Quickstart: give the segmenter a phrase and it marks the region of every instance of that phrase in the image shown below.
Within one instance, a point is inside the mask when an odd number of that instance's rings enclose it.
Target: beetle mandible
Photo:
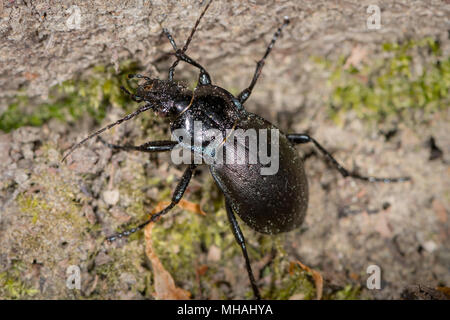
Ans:
[[[103,141],[109,147],[120,150],[148,152],[168,152],[179,146],[203,157],[215,158],[218,154],[206,150],[202,143],[200,148],[195,148],[191,142],[196,139],[193,129],[195,121],[201,121],[204,129],[214,129],[223,133],[224,139],[218,145],[231,155],[232,160],[243,156],[245,160],[244,164],[215,162],[209,163],[209,169],[218,187],[224,193],[226,212],[235,238],[242,250],[249,278],[255,298],[262,299],[251,266],[246,247],[245,239],[234,214],[239,215],[250,227],[261,233],[274,234],[290,231],[298,227],[303,223],[308,205],[308,185],[303,164],[295,149],[296,144],[312,143],[333,165],[344,176],[370,182],[396,182],[407,181],[410,177],[390,178],[381,178],[361,175],[347,170],[336,161],[331,154],[309,135],[304,133],[285,134],[279,131],[277,144],[278,150],[278,171],[274,174],[262,175],[260,170],[265,166],[259,160],[255,163],[249,163],[250,150],[246,144],[242,155],[234,143],[225,143],[230,134],[239,129],[246,130],[278,130],[274,125],[261,117],[245,110],[244,104],[251,94],[264,66],[265,61],[282,31],[290,22],[286,16],[282,25],[277,29],[262,58],[258,61],[250,85],[236,97],[226,90],[212,84],[211,77],[203,66],[186,54],[188,47],[201,20],[212,1],[205,6],[183,47],[179,50],[174,39],[167,29],[162,29],[173,48],[176,59],[170,68],[167,80],[154,79],[138,74],[128,76],[145,80],[133,93],[121,87],[133,100],[146,103],[134,112],[93,133],[69,149],[63,160],[79,146],[88,140],[117,125],[132,118],[145,111],[152,110],[169,120],[172,133],[179,129],[185,130],[192,141],[187,141],[175,136],[175,140],[151,141],[139,146],[122,146],[110,144]],[[180,201],[198,164],[189,164],[175,190],[170,204],[162,210],[152,215],[149,220],[136,227],[107,238],[109,241],[128,236],[167,213]],[[180,60],[199,69],[198,85],[193,91],[174,81],[174,71]],[[265,147],[274,148],[268,141]]]

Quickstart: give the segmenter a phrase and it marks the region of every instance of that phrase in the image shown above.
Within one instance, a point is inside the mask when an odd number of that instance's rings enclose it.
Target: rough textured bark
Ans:
[[[346,64],[369,65],[388,54],[382,50],[382,45],[429,37],[440,42],[441,59],[449,58],[450,4],[446,1],[293,1],[214,1],[202,22],[188,52],[206,67],[215,83],[235,93],[249,85],[255,66],[284,15],[292,19],[267,61],[260,79],[245,107],[271,121],[287,132],[308,132],[346,166],[373,175],[412,176],[414,182],[402,184],[370,184],[344,179],[308,147],[297,147],[306,159],[305,165],[310,187],[310,203],[304,227],[280,238],[286,252],[280,263],[280,270],[287,270],[290,261],[298,260],[323,274],[325,298],[335,288],[362,286],[361,298],[399,298],[407,285],[420,283],[432,288],[450,285],[449,171],[450,153],[448,94],[442,103],[448,106],[412,125],[406,124],[400,119],[371,126],[351,112],[344,114],[341,127],[328,119],[331,69],[316,66],[313,57],[337,61],[342,55]],[[158,201],[167,199],[183,169],[170,164],[169,154],[158,156],[157,160],[136,153],[112,152],[100,143],[91,143],[76,151],[67,164],[60,164],[62,151],[97,127],[87,117],[70,124],[52,120],[40,127],[24,127],[0,135],[0,298],[103,298],[136,299],[152,297],[152,272],[144,258],[143,239],[138,235],[125,245],[108,246],[101,241],[125,223],[139,223]],[[27,107],[31,110],[46,99],[50,88],[61,81],[82,76],[93,66],[110,63],[117,68],[126,58],[138,61],[143,67],[142,73],[165,78],[172,59],[166,55],[172,48],[162,33],[163,26],[170,30],[180,46],[184,41],[206,2],[194,1],[21,1],[7,0],[0,8],[0,116],[17,94],[32,97]],[[226,224],[225,209],[205,167],[187,189],[187,199],[200,203],[207,214],[204,219],[178,211],[154,227],[153,241],[164,267],[172,273],[177,286],[191,292],[194,298],[244,298],[250,289],[240,253]],[[105,134],[105,139],[113,143],[143,143],[156,138],[149,133],[167,134],[151,116],[147,126],[136,120]],[[250,253],[263,290],[268,288],[274,273],[258,273],[272,257],[268,240],[243,226],[249,248],[260,251],[269,246],[264,257],[257,259],[254,251]],[[383,290],[366,290],[366,268],[372,264],[382,267]],[[68,289],[66,270],[71,264],[81,268],[81,291]],[[367,29],[367,7],[376,3],[381,9],[381,29]],[[181,63],[175,78],[195,83],[198,71]],[[431,135],[442,152],[438,158],[430,160],[430,148],[426,143]],[[125,111],[110,107],[104,124],[117,120]],[[425,69],[427,58],[413,50],[417,70]],[[207,240],[214,243],[205,250],[199,243]],[[282,290],[284,282],[278,278],[275,291]],[[171,261],[177,261],[182,268],[176,269]]]

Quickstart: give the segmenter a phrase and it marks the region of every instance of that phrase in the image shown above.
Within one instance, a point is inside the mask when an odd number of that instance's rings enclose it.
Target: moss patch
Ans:
[[[57,85],[50,89],[49,100],[43,103],[38,104],[30,108],[30,104],[33,104],[29,97],[22,95],[17,96],[14,102],[10,104],[5,112],[0,115],[0,130],[7,132],[23,126],[40,126],[51,119],[55,118],[65,122],[69,122],[77,120],[87,113],[96,120],[99,121],[104,118],[107,107],[111,105],[118,107],[123,107],[131,102],[128,96],[122,93],[120,89],[120,85],[127,86],[128,84],[126,74],[133,73],[138,69],[137,63],[130,61],[124,61],[120,67],[119,72],[116,72],[112,66],[107,67],[100,65],[95,67],[90,70],[82,77],[65,81]]]
[[[11,268],[4,272],[0,273],[0,297],[10,299],[29,299],[36,295],[39,291],[31,286],[31,285],[23,281],[22,272],[23,272],[23,268],[20,263],[16,262]]]
[[[207,216],[202,216],[181,210],[162,220],[153,230],[154,247],[165,268],[171,273],[177,283],[192,293],[193,298],[210,297],[211,291],[216,290],[221,298],[226,299],[233,295],[235,289],[231,283],[229,294],[223,290],[227,288],[219,285],[225,280],[227,272],[236,273],[238,266],[244,267],[244,262],[241,250],[235,240],[230,228],[223,203],[223,197],[214,191],[212,178],[208,178],[201,196],[209,198],[206,202],[212,204],[204,209],[208,212]],[[302,293],[307,300],[315,297],[315,289],[312,281],[306,273],[298,270],[291,275],[287,272],[290,260],[283,247],[284,241],[284,236],[267,236],[255,232],[240,221],[241,228],[246,238],[248,253],[255,269],[254,262],[262,260],[276,250],[275,258],[264,269],[262,276],[264,278],[271,279],[271,285],[260,285],[260,290],[265,299],[286,299],[297,293]],[[210,246],[215,246],[220,249],[221,257],[219,261],[205,261]],[[238,286],[246,288],[245,297],[253,300],[253,293],[245,270],[241,277],[245,284]],[[199,279],[198,273],[204,264],[208,267]],[[190,200],[195,201],[195,197],[189,196]]]
[[[16,202],[21,212],[30,219],[30,225],[29,230],[18,230],[22,239],[20,244],[22,252],[28,252],[28,256],[40,262],[45,256],[47,267],[51,267],[59,262],[63,259],[68,259],[68,263],[79,264],[79,257],[75,254],[67,254],[66,246],[71,247],[76,245],[76,240],[85,235],[88,229],[88,224],[86,219],[82,215],[81,205],[78,190],[74,190],[74,186],[65,182],[61,177],[44,171],[43,173],[32,177],[36,184],[36,188],[42,188],[35,194],[23,193],[17,197]]]
[[[338,291],[327,297],[328,299],[337,300],[356,300],[361,299],[360,294],[361,296],[361,288],[358,286],[347,285],[342,289]]]
[[[450,58],[443,56],[438,42],[431,38],[426,38],[419,40],[409,40],[403,43],[385,43],[382,48],[386,57],[378,60],[372,60],[367,64],[358,67],[352,66],[346,66],[346,57],[342,57],[336,61],[331,61],[320,58],[314,58],[325,70],[329,70],[330,74],[328,83],[332,90],[329,102],[329,115],[338,123],[342,122],[342,115],[347,112],[352,111],[360,118],[367,120],[378,122],[394,119],[412,120],[416,122],[421,121],[423,116],[449,107],[450,73]],[[417,111],[420,116],[416,118]]]

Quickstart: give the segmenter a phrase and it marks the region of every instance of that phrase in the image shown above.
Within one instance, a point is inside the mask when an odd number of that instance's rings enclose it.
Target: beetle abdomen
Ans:
[[[245,156],[245,164],[224,162],[223,164],[217,163],[210,167],[211,172],[218,186],[224,193],[235,213],[239,215],[250,227],[259,232],[273,234],[289,231],[301,225],[305,217],[308,203],[308,186],[302,162],[295,149],[283,134],[279,131],[278,140],[278,154],[270,154],[274,161],[278,161],[277,170],[270,174],[262,174],[261,169],[270,166],[261,164],[260,158],[256,163],[249,162],[249,148],[244,149],[245,154],[234,145],[225,144],[224,153],[234,154],[234,158],[241,158]],[[248,117],[239,123],[238,127],[244,129],[268,129],[279,130],[274,126],[255,114],[248,114]],[[271,134],[269,133],[268,142],[269,150],[273,150],[270,146]],[[258,136],[258,149],[260,138]]]

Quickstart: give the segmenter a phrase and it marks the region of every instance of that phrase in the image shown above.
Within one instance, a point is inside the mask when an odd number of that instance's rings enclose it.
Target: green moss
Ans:
[[[73,225],[82,226],[86,226],[87,221],[79,214],[81,208],[80,204],[76,199],[76,194],[79,190],[75,190],[74,186],[62,180],[62,178],[56,175],[44,173],[40,175],[32,176],[32,180],[41,186],[45,186],[46,189],[36,194],[31,194],[23,193],[18,195],[16,202],[23,213],[30,215],[33,224],[41,227],[46,226],[50,227],[55,223],[65,221],[70,221]],[[56,201],[49,201],[51,199]]]
[[[385,43],[382,48],[388,57],[377,60],[371,60],[370,63],[357,68],[353,66],[345,67],[346,58],[342,57],[335,62],[318,58],[314,58],[324,69],[331,71],[328,83],[332,90],[329,105],[330,116],[338,123],[342,122],[342,115],[351,110],[360,118],[377,122],[389,119],[414,119],[416,112],[426,115],[449,107],[450,73],[450,57],[443,57],[438,42],[429,37],[421,40],[410,40],[400,44],[394,43]],[[423,60],[419,62],[419,56]],[[423,68],[417,68],[419,64]]]
[[[23,281],[23,277],[22,275],[23,271],[20,263],[16,262],[13,266],[6,271],[0,274],[0,297],[3,299],[27,299],[31,298],[36,295],[39,291]]]
[[[283,272],[281,276],[280,283],[275,287],[271,290],[265,294],[263,294],[266,299],[286,300],[296,295],[300,295],[302,299],[306,300],[310,300],[316,298],[316,290],[314,284],[311,280],[309,275],[305,272],[296,267],[292,275],[287,272]]]
[[[20,195],[17,201],[20,205],[22,211],[30,213],[32,216],[32,224],[36,224],[39,218],[39,213],[44,210],[47,211],[49,210],[48,204],[45,202],[32,196],[26,196]]]
[[[347,285],[347,286],[331,295],[328,299],[339,300],[355,300],[360,299],[361,288],[358,286]]]
[[[216,287],[222,298],[227,298],[226,294],[220,292],[217,281],[223,277],[226,269],[236,272],[236,261],[244,262],[240,248],[236,243],[233,235],[230,231],[222,196],[216,194],[212,179],[208,179],[204,187],[205,191],[201,195],[212,199],[204,202],[212,204],[205,209],[208,213],[205,217],[178,209],[170,215],[161,220],[153,229],[153,241],[155,250],[162,263],[179,285],[191,292],[194,298],[200,295],[209,296],[208,291]],[[307,300],[315,297],[315,287],[310,276],[300,270],[295,270],[293,274],[289,274],[288,269],[290,260],[283,247],[284,241],[284,235],[276,236],[266,236],[255,232],[241,222],[241,228],[246,236],[249,255],[252,261],[259,261],[276,250],[276,256],[270,265],[265,268],[263,276],[268,275],[272,278],[272,286],[261,288],[263,296],[268,299],[287,299],[297,293],[302,293]],[[196,273],[198,267],[206,262],[198,257],[205,257],[205,251],[213,245],[221,250],[221,259],[216,262],[207,262],[208,269],[201,279],[201,289]],[[250,285],[246,285],[246,298],[253,299],[253,294]],[[195,197],[190,196],[190,200],[196,202]]]
[[[142,219],[148,215],[148,208],[144,205],[146,200],[146,196],[143,190],[147,187],[151,185],[148,181],[145,176],[144,168],[137,163],[126,159],[124,165],[125,169],[122,171],[124,175],[132,175],[133,179],[131,180],[122,180],[119,186],[119,190],[121,195],[125,195],[128,199],[130,205],[126,207],[127,213],[135,217]]]
[[[263,255],[271,252],[276,254],[275,258],[272,261],[263,271],[263,277],[269,276],[271,280],[270,286],[261,288],[263,297],[266,299],[279,300],[286,300],[295,295],[300,295],[302,299],[314,299],[316,295],[316,291],[313,279],[309,274],[298,267],[295,267],[290,273],[290,266],[292,259],[287,253],[284,248],[286,235],[282,234],[277,236],[263,236],[261,243],[260,251]],[[252,294],[247,297],[252,299]]]
[[[202,256],[204,248],[209,248],[212,244],[220,248],[224,256],[233,255],[236,248],[232,248],[233,239],[226,221],[226,214],[224,208],[221,208],[215,204],[221,201],[221,195],[219,200],[212,201],[210,206],[204,208],[208,215],[204,216],[176,208],[171,215],[163,218],[153,229],[153,238],[154,248],[157,254],[164,266],[172,275],[177,283],[182,283],[184,288],[190,291],[194,297],[200,295],[200,290],[196,276],[196,269],[205,262],[199,261],[198,257]],[[214,264],[208,265],[209,269],[202,279],[202,283],[208,283],[207,286],[214,285],[208,281],[220,267],[220,263]],[[169,200],[172,193],[171,189],[167,188],[167,192],[160,193],[160,201]],[[190,195],[188,200],[199,203],[199,199],[198,195]],[[210,179],[208,179],[206,188],[212,187]]]
[[[0,286],[3,288],[0,290],[4,292],[0,295],[5,298],[12,299],[23,299],[31,297],[37,294],[38,290],[28,286],[24,283],[17,277],[11,277],[5,272],[0,274]]]
[[[30,109],[31,100],[26,96],[20,95],[16,97],[14,102],[10,104],[5,112],[0,115],[0,130],[7,132],[22,126],[40,126],[51,119],[55,118],[65,122],[77,120],[87,113],[96,120],[99,121],[104,118],[107,107],[111,105],[118,107],[123,107],[131,104],[131,100],[124,94],[120,91],[120,85],[127,86],[127,81],[126,74],[133,73],[137,70],[137,64],[131,61],[127,61],[121,64],[119,72],[116,72],[113,67],[97,66],[88,71],[84,77],[65,81],[51,88],[48,101],[35,105]]]
[[[81,209],[84,201],[76,185],[72,184],[63,171],[56,175],[45,170],[39,174],[32,174],[30,178],[36,189],[35,193],[25,192],[18,195],[15,201],[24,219],[29,219],[30,223],[28,228],[19,227],[12,230],[15,234],[18,242],[16,244],[20,249],[21,254],[29,261],[35,260],[40,261],[45,261],[45,266],[51,269],[57,268],[61,260],[67,259],[67,263],[78,265],[83,258],[80,258],[80,251],[72,250],[77,244],[89,231],[90,226],[83,214]]]
[[[236,97],[237,97],[242,90],[242,89],[235,87],[231,87],[227,89],[230,93]]]
[[[134,275],[137,278],[141,276],[143,269],[141,266],[144,261],[144,257],[141,251],[134,248],[130,248],[130,245],[122,248],[113,250],[109,253],[109,257],[113,259],[108,262],[95,268],[95,272],[103,279],[109,284],[108,288],[113,288],[121,284],[120,276],[126,273]],[[141,292],[144,288],[138,288]]]

